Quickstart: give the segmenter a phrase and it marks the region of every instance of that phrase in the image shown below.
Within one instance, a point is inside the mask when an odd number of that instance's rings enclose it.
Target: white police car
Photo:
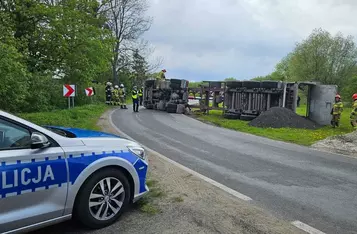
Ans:
[[[73,218],[91,228],[101,228],[109,225],[116,221],[124,209],[129,203],[134,202],[147,193],[146,178],[148,164],[144,150],[141,146],[134,142],[114,135],[99,132],[68,128],[56,127],[41,127],[0,110],[0,233],[8,233],[28,231]]]

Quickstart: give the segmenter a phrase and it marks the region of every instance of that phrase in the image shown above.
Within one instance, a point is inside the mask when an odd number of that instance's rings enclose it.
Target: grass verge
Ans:
[[[158,183],[156,180],[148,179],[146,183],[147,183],[147,185],[150,189],[149,193],[146,195],[135,204],[137,204],[140,211],[146,213],[150,215],[154,215],[160,212],[161,212],[157,205],[155,203],[156,199],[166,196],[166,195],[163,190],[159,187]]]
[[[196,114],[196,116],[199,120],[217,125],[218,126],[243,132],[265,137],[272,139],[277,140],[309,146],[320,140],[325,139],[326,137],[345,134],[353,131],[350,125],[349,120],[350,108],[345,108],[343,113],[341,119],[340,127],[334,129],[330,126],[326,126],[319,129],[313,130],[302,129],[282,128],[278,129],[270,128],[262,128],[252,127],[248,125],[249,121],[235,120],[225,119],[222,115],[222,111],[210,110],[209,115]],[[306,106],[302,106],[297,109],[297,113],[300,115],[304,115]]]
[[[50,112],[46,112],[28,113],[18,114],[18,116],[39,125],[53,125],[79,128],[96,130],[100,130],[96,124],[101,115],[106,111],[109,107],[103,104],[104,105],[88,105],[72,108],[74,109],[58,110]]]

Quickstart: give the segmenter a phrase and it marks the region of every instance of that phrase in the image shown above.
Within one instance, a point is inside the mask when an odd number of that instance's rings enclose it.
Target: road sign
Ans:
[[[65,84],[63,87],[63,96],[66,97],[75,97],[75,85],[71,85]]]
[[[93,87],[89,87],[85,89],[86,96],[93,96],[94,95],[94,91]]]

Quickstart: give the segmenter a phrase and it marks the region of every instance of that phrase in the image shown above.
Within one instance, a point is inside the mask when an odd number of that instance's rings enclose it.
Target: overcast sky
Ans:
[[[151,6],[148,13],[155,18],[151,30],[144,35],[155,48],[154,56],[160,56],[164,58],[163,68],[167,70],[167,78],[178,78],[190,80],[222,80],[227,77],[234,77],[238,79],[248,79],[261,75],[266,75],[273,71],[275,65],[283,57],[294,48],[295,43],[307,37],[314,28],[322,27],[334,34],[340,31],[345,35],[357,36],[357,0],[149,0]]]

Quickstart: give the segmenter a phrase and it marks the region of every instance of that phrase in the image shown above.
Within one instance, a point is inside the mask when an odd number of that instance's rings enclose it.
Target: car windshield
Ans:
[[[45,128],[59,135],[69,138],[76,138],[76,135],[71,132],[61,129],[53,127],[46,126],[42,126]]]

